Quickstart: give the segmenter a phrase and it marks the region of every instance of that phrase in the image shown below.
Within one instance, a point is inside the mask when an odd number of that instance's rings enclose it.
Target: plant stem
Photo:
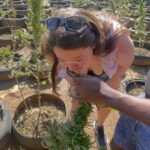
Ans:
[[[15,79],[17,83],[21,96],[23,100],[23,102],[27,110],[29,110],[29,109],[25,101],[24,95],[23,95],[21,87],[17,77],[15,75]]]

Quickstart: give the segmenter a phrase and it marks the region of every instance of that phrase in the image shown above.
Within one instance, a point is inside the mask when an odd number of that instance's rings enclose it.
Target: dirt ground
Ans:
[[[21,101],[20,94],[18,91],[18,86],[17,86],[15,81],[14,80],[11,80],[7,81],[1,81],[0,84],[0,98],[1,100],[5,100],[8,102],[10,110],[12,113],[12,115],[14,111],[17,106],[20,102]],[[132,66],[131,69],[130,68],[122,79],[120,91],[122,91],[122,87],[124,83],[125,80],[137,77],[140,78],[146,78],[146,75],[150,67],[142,67]],[[108,143],[110,142],[113,136],[114,131],[116,123],[119,117],[119,115],[118,111],[114,110],[112,110],[104,125],[106,133],[108,139]],[[61,100],[62,99],[63,99],[67,107],[67,111],[69,111],[70,107],[71,98],[68,96],[67,91],[68,87],[69,87],[68,83],[64,80],[60,81],[62,82],[59,82],[58,87]],[[97,120],[96,119],[96,108],[97,107],[93,106],[93,112],[90,114],[88,122],[88,125],[86,129],[87,133],[91,136],[92,141],[95,141],[95,137],[94,132],[92,126],[93,121]],[[30,80],[27,82],[28,83],[24,85],[23,90],[24,97],[31,94],[35,92],[36,85],[34,85],[34,80]],[[48,84],[44,85],[46,86],[41,87],[41,92],[47,93],[51,93],[51,86]],[[96,143],[94,143],[92,148],[90,149],[92,150],[96,150],[97,148]],[[8,145],[8,146],[7,150],[14,150],[14,148],[13,147]],[[110,150],[109,144],[108,146],[108,150]]]

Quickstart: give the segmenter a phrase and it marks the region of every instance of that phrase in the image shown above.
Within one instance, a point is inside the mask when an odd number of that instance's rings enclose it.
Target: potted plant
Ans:
[[[134,40],[135,48],[135,58],[133,64],[139,65],[143,66],[148,65],[150,64],[149,55],[150,57],[149,50],[149,42],[147,42],[147,38],[148,38],[147,34],[148,32],[146,31],[145,18],[145,8],[143,3],[142,0],[138,0],[137,8],[139,11],[139,17],[135,20],[135,24],[134,28],[129,28],[130,32],[131,30],[131,35],[134,39],[135,41]]]
[[[146,22],[147,24],[146,19],[146,10],[144,6],[144,4],[142,0],[138,0],[137,3],[136,7],[138,11],[138,16],[135,21],[135,26],[128,29],[132,32],[131,33],[132,38],[141,42],[144,42],[141,40],[148,41],[150,40],[150,33],[147,29],[146,31]]]
[[[5,28],[6,26],[9,27],[15,26],[20,27],[25,27],[25,24],[26,16],[16,14],[16,9],[15,11],[14,3],[12,2],[8,3],[6,0],[6,6],[5,4],[6,10],[5,15],[4,13],[1,19],[2,20],[2,24]]]
[[[124,81],[123,88],[124,92],[130,95],[137,96],[143,93],[144,93],[145,85],[145,80],[143,79],[138,78],[134,78],[132,79],[131,79]]]
[[[73,116],[71,122],[65,125],[54,120],[52,121],[47,125],[48,131],[45,138],[45,147],[49,149],[60,150],[88,150],[91,148],[92,144],[91,140],[90,142],[90,136],[84,131],[85,125],[86,127],[88,117],[92,110],[92,108],[91,104],[85,103],[81,103],[79,107]]]
[[[25,97],[22,91],[21,85],[19,82],[18,78],[19,72],[15,77],[18,85],[22,100],[18,106],[17,106],[13,120],[13,133],[19,142],[21,144],[25,147],[29,149],[44,149],[43,145],[42,147],[42,142],[44,137],[47,130],[45,127],[48,121],[52,120],[55,118],[58,122],[64,120],[65,116],[65,105],[63,101],[59,98],[50,94],[42,93],[41,93],[40,72],[40,67],[41,63],[40,56],[40,51],[39,42],[42,31],[42,25],[40,21],[42,14],[42,0],[31,0],[30,2],[32,15],[31,18],[31,24],[33,37],[34,47],[34,54],[35,64],[34,62],[35,71],[34,73],[37,77],[35,82],[36,82],[37,87],[32,95],[27,96]],[[33,72],[32,69],[31,72]],[[30,68],[30,63],[29,66]]]
[[[15,53],[10,50],[10,47],[3,47],[1,48],[0,49],[0,80],[7,80],[12,78],[12,73],[13,69],[17,69],[19,66],[19,61],[20,57],[19,55]]]
[[[44,93],[46,94],[40,94],[40,104],[38,102],[38,97],[39,95],[33,95],[26,98],[18,105],[14,115],[13,124],[13,133],[20,144],[29,149],[40,150],[45,148],[42,145],[43,139],[45,138],[47,131],[46,126],[49,122],[51,119],[51,121],[56,118],[57,122],[61,123],[64,121],[65,117],[65,105],[63,101],[59,98],[55,96],[48,94]]]
[[[134,65],[143,66],[149,66],[150,64],[150,43],[148,42],[141,43],[143,44],[141,45],[142,44],[138,41],[134,41],[135,49],[134,47],[135,57],[133,63]]]
[[[137,11],[135,10],[133,10],[128,7],[129,3],[129,1],[127,0],[120,0],[122,1],[116,0],[110,0],[110,6],[113,11],[115,15],[119,17],[119,20],[121,23],[122,24],[128,28],[134,26],[135,20],[135,18],[133,17],[137,16]]]

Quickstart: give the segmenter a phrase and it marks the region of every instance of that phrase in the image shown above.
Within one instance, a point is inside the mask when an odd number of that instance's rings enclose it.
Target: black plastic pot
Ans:
[[[0,39],[0,47],[5,47],[10,46],[12,50],[13,45],[13,41],[9,39]]]
[[[0,20],[0,24],[1,26],[0,30],[0,34],[10,34],[11,32],[9,27],[3,27],[1,18]]]
[[[12,73],[13,69],[18,69],[19,67],[19,57],[20,57],[16,52],[15,56],[16,55],[15,57],[18,57],[18,60],[14,60],[14,65],[10,67],[4,67],[6,66],[0,67],[0,81],[3,81],[12,79]]]
[[[130,94],[131,90],[143,87],[145,87],[145,80],[143,79],[137,78],[133,78],[135,79],[131,79],[124,81],[123,90],[124,93],[129,94],[135,96],[137,96],[141,94],[142,93],[144,93],[144,88],[143,91],[139,91],[137,94],[137,95]]]
[[[2,17],[2,23],[4,27],[8,26],[9,27],[13,26],[22,27],[26,27],[25,20],[26,22],[26,17],[22,15],[17,15],[16,18],[11,18],[7,16],[6,17]]]
[[[23,101],[18,105],[18,107],[16,109],[13,121],[13,133],[20,144],[27,148],[27,149],[36,150],[41,150],[45,149],[42,145],[41,143],[43,142],[42,140],[44,139],[40,138],[36,138],[30,137],[24,135],[20,132],[17,129],[15,124],[19,115],[20,114],[26,110],[26,108]],[[41,103],[43,106],[45,102],[50,104],[49,105],[49,106],[53,106],[60,110],[66,114],[66,111],[64,102],[59,98],[53,95],[47,94],[41,94]],[[38,107],[37,96],[38,95],[33,95],[25,99],[26,104],[30,109],[30,106],[34,107]]]
[[[70,2],[68,1],[60,1],[54,0],[56,1],[51,1],[50,4],[51,7],[60,7],[58,8],[65,7],[69,7],[70,6]]]
[[[7,105],[3,100],[2,104],[0,104],[0,123],[1,121],[0,130],[0,150],[3,150],[8,142],[10,138],[11,134],[12,122],[12,117]]]
[[[149,70],[145,84],[145,96],[146,98],[150,98],[150,72]]]
[[[15,9],[17,15],[20,15],[27,16],[27,13],[31,10],[29,8],[25,7],[19,7]]]
[[[22,2],[26,4],[27,2],[28,4],[28,0],[22,0]]]
[[[128,28],[133,27],[135,23],[135,19],[134,18],[126,17],[121,17],[119,21],[119,22]]]
[[[11,75],[12,71],[12,68],[0,68],[0,81],[8,80],[12,79]]]
[[[15,4],[22,4],[24,2],[21,0],[12,0],[12,3]]]
[[[129,6],[130,9],[136,10],[138,7],[138,5],[134,3],[130,3]],[[150,10],[149,2],[148,2],[144,4],[145,6],[144,7],[146,8],[146,12],[149,12]]]
[[[13,49],[14,51],[14,48],[17,49],[19,48],[19,41],[17,38],[16,41],[15,46],[14,43],[13,35],[12,35],[10,30],[12,30],[8,27],[2,27],[0,30],[0,47],[5,47],[10,46],[11,50]]]
[[[149,56],[145,56],[137,55],[135,53],[135,57],[133,63],[134,65],[145,66],[149,66],[150,64],[150,57]],[[146,50],[150,51],[150,42],[144,42],[144,44],[143,48],[148,49]],[[134,43],[135,47],[139,47],[139,42],[138,41],[134,41]]]
[[[98,1],[97,5],[99,9],[104,9],[109,7],[109,5],[107,1]]]

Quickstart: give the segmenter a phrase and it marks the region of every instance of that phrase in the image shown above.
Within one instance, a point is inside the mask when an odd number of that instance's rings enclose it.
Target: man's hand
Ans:
[[[96,77],[91,76],[87,75],[84,75],[80,77],[72,77],[71,88],[71,93],[74,99],[80,100],[82,102],[89,102],[95,104],[105,104],[105,99],[104,101],[105,97],[102,95],[101,91],[100,93],[102,87],[100,86],[105,86],[106,84],[102,81]],[[104,88],[105,90],[105,87]]]

